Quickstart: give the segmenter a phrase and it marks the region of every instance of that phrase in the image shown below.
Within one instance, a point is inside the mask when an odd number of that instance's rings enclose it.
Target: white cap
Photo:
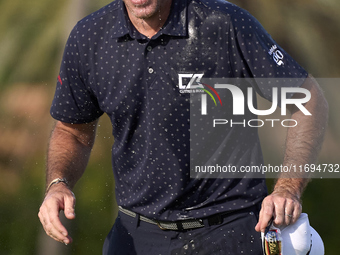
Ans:
[[[324,245],[322,240],[319,234],[311,227],[309,223],[308,216],[306,213],[302,213],[296,223],[293,224],[281,229],[282,247],[282,255],[324,255]]]

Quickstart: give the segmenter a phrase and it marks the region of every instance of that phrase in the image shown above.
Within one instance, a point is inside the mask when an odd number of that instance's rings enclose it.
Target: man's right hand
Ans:
[[[46,233],[51,237],[57,241],[61,242],[67,245],[72,242],[72,238],[68,235],[68,231],[62,224],[59,217],[59,212],[63,209],[66,218],[71,220],[75,218],[75,214],[74,210],[75,204],[75,197],[72,191],[63,183],[57,183],[59,184],[52,185],[45,197],[38,214],[40,220]]]

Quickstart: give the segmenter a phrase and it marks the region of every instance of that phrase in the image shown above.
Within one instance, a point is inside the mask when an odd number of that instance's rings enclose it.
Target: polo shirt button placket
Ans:
[[[149,66],[147,69],[147,70],[149,74],[153,74],[154,73],[154,69],[153,68]],[[153,49],[154,48],[150,45],[149,44],[146,48],[147,53],[148,52],[151,52]],[[147,56],[148,61],[149,59],[149,57]]]

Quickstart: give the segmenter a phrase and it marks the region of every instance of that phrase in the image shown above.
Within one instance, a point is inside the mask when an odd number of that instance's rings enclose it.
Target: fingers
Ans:
[[[70,243],[70,239],[68,237],[68,233],[65,227],[61,223],[58,215],[50,214],[45,212],[43,208],[39,213],[39,217],[44,229],[47,234],[48,235],[57,241],[62,242],[66,244]]]
[[[273,200],[274,200],[275,209],[274,216],[274,222],[273,220],[274,225],[278,227],[290,225],[295,223],[299,217],[301,213],[302,209],[300,202],[295,198],[293,197],[283,197],[279,195],[275,195]]]
[[[74,211],[75,198],[72,192],[65,193],[61,192],[57,192],[53,193],[51,192],[45,199],[43,203],[40,208],[38,216],[47,235],[51,237],[55,240],[63,243],[68,244],[72,242],[72,238],[68,234],[68,232],[61,222],[59,217],[59,213],[61,210],[65,210],[65,216],[69,219],[74,219],[75,216]]]
[[[274,213],[274,205],[271,200],[271,196],[270,198],[269,196],[265,198],[262,203],[262,207],[260,211],[258,224],[256,225],[255,230],[259,232],[265,232],[265,230],[272,218]]]
[[[287,219],[290,217],[286,217],[286,212],[285,214],[286,206],[286,198],[277,196],[273,196],[273,201],[275,209],[274,214],[274,222],[273,220],[274,225],[278,227],[284,224],[285,223],[285,219]]]
[[[300,216],[302,209],[301,205],[297,198],[290,196],[279,194],[273,194],[268,196],[263,200],[262,207],[260,212],[258,224],[256,225],[255,230],[259,232],[264,232],[270,221],[273,219],[274,225],[278,227],[287,225],[294,224]]]
[[[294,202],[287,202],[285,206],[284,213],[284,218],[282,222],[277,222],[281,225],[286,224],[284,225],[288,225],[292,224],[294,219],[297,214],[297,213],[293,211],[295,211]],[[275,223],[276,225],[276,222]]]
[[[67,218],[71,220],[75,218],[75,201],[76,201],[73,193],[72,192],[72,197],[66,197],[65,200],[65,206],[64,213],[66,217]]]
[[[291,200],[293,201],[289,201],[286,206],[285,217],[285,221],[284,225],[290,225],[295,223],[298,219],[299,218],[302,211],[302,207],[300,202],[296,200]]]

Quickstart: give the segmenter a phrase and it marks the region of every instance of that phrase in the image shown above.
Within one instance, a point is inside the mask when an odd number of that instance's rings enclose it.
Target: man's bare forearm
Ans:
[[[40,208],[38,215],[44,229],[49,236],[58,241],[67,244],[71,243],[72,239],[69,235],[67,230],[60,221],[59,212],[63,209],[66,218],[71,220],[75,218],[75,196],[71,190],[82,175],[85,170],[95,138],[96,122],[85,124],[69,124],[58,121],[51,135],[48,152],[47,165],[47,174],[46,178],[47,188],[44,200]],[[58,178],[62,178],[66,179],[67,183],[62,182],[51,186],[51,181]]]
[[[328,119],[328,104],[322,92],[314,78],[309,77],[303,85],[303,87],[310,90],[311,94],[311,99],[304,106],[312,115],[305,115],[297,109],[291,109],[292,114],[291,118],[297,121],[298,125],[295,127],[289,128],[287,134],[285,155],[283,164],[288,166],[293,165],[297,166],[315,163],[322,146],[323,141]],[[275,186],[274,191],[278,192],[285,191],[290,193],[300,199],[303,191],[309,181],[309,177],[308,173],[294,173],[282,173]]]
[[[287,135],[285,156],[283,164],[287,166],[294,165],[302,165],[315,163],[323,141],[328,117],[328,105],[321,90],[315,80],[310,76],[302,86],[310,91],[312,97],[304,106],[313,116],[305,115],[298,109],[291,108],[292,118],[299,124],[295,127],[289,127]],[[255,227],[255,231],[264,232],[270,221],[274,219],[273,223],[277,226],[294,224],[299,217],[302,211],[301,201],[300,199],[303,191],[309,181],[309,176],[304,173],[299,173],[291,172],[289,173],[281,173],[277,181],[273,192],[263,200],[258,222]],[[298,97],[298,94],[293,97]]]
[[[49,147],[47,156],[46,185],[47,185],[53,180],[57,178],[64,178],[68,181],[68,186],[72,189],[84,172],[88,162],[95,138],[96,122],[85,124],[70,124],[59,122],[57,122],[50,139]]]

